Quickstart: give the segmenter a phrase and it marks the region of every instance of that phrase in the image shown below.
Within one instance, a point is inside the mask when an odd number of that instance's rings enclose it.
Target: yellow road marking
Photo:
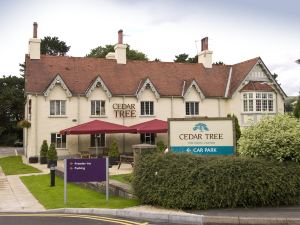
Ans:
[[[139,223],[132,221],[125,220],[99,216],[88,215],[84,215],[66,214],[43,214],[32,214],[28,213],[12,214],[9,213],[5,214],[0,213],[0,217],[3,216],[7,217],[11,216],[28,217],[30,216],[35,217],[57,217],[76,218],[82,218],[87,219],[104,221],[114,223],[126,225],[147,225],[147,223]]]

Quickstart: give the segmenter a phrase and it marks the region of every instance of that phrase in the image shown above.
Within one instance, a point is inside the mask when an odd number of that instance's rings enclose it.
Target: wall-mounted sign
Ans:
[[[116,103],[112,105],[114,112],[116,118],[125,118],[130,117],[128,118],[136,117],[136,111],[135,104],[120,104]]]
[[[231,118],[189,118],[181,119],[183,118],[177,119],[168,119],[169,127],[169,142],[170,150],[175,153],[187,153],[207,155],[233,155],[235,151],[235,140],[234,123]]]

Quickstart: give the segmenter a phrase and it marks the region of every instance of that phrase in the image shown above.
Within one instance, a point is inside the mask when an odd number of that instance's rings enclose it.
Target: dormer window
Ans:
[[[250,92],[246,93],[243,93],[243,111],[246,112],[256,113],[265,112],[275,112],[274,109],[274,101],[275,95],[274,93],[264,92]]]

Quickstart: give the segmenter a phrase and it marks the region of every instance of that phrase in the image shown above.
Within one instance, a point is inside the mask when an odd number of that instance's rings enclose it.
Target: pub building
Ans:
[[[39,50],[41,41],[37,36],[37,23],[33,25],[33,37],[29,41],[29,52],[26,56],[25,85],[26,102],[25,109],[25,119],[31,123],[31,128],[24,128],[24,146],[26,157],[38,156],[43,140],[55,144],[59,157],[75,155],[82,151],[91,151],[95,149],[95,134],[100,148],[108,147],[113,140],[117,141],[120,152],[130,152],[132,145],[142,143],[154,144],[161,140],[166,144],[168,143],[168,133],[109,133],[70,135],[60,134],[61,130],[95,120],[103,121],[128,127],[147,121],[165,121],[169,118],[211,117],[225,117],[230,113],[234,113],[238,118],[240,124],[243,128],[259,120],[266,115],[273,115],[284,112],[284,100],[287,96],[274,79],[272,75],[260,57],[251,59],[231,65],[218,65],[212,63],[212,52],[208,47],[208,37],[201,39],[201,50],[198,54],[198,63],[184,63],[128,60],[126,56],[127,45],[123,43],[123,30],[118,31],[118,42],[114,48],[115,52],[111,52],[104,58],[77,57],[41,55]]]

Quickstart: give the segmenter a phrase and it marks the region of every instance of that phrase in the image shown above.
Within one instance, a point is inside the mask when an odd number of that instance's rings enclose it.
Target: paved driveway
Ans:
[[[0,157],[12,156],[17,154],[20,155],[24,154],[24,151],[22,147],[0,147]]]

